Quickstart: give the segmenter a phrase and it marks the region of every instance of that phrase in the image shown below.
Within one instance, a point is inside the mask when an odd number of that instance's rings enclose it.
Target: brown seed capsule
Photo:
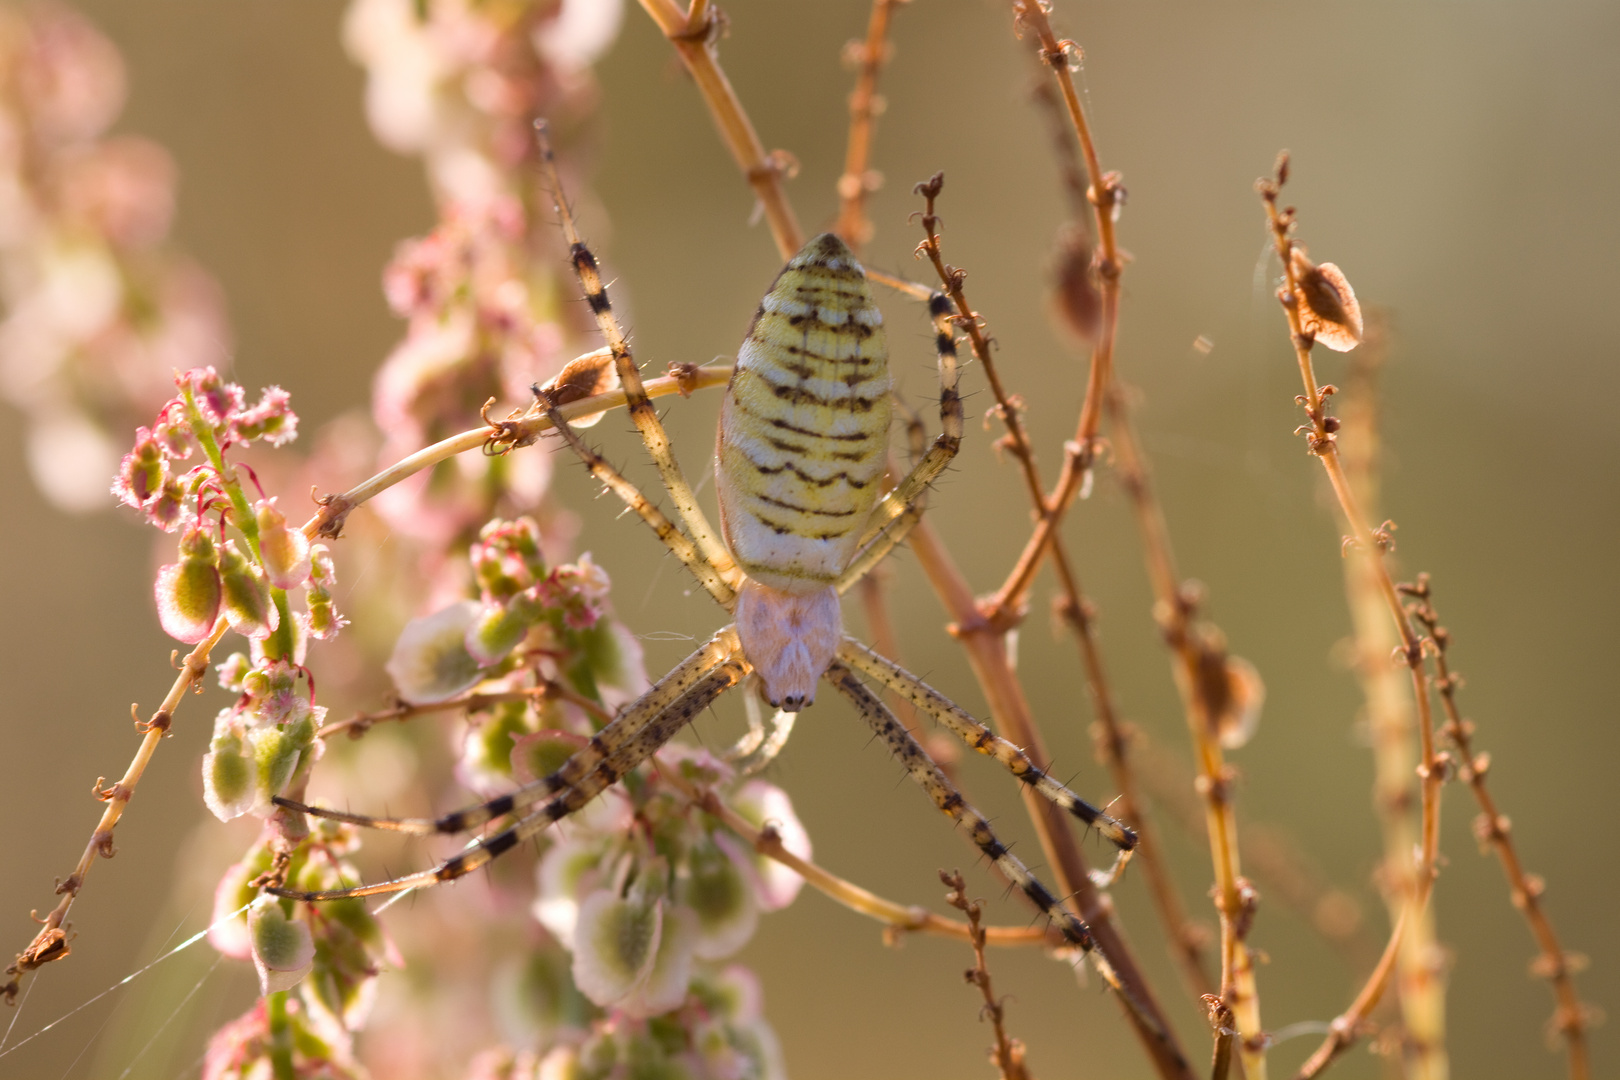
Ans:
[[[542,387],[553,405],[559,407],[574,401],[608,392],[618,387],[619,378],[611,350],[603,348],[570,360],[556,376]],[[577,429],[592,426],[605,414],[601,412],[575,418],[569,422]]]
[[[1337,266],[1331,263],[1313,264],[1301,248],[1293,247],[1291,257],[1293,273],[1298,285],[1300,303],[1299,314],[1303,330],[1318,342],[1335,351],[1348,352],[1361,342],[1363,334],[1363,319],[1352,287]]]
[[[1068,331],[1085,344],[1095,343],[1101,318],[1101,298],[1095,283],[1093,271],[1094,249],[1090,239],[1083,229],[1071,226],[1059,233],[1057,254],[1055,259],[1052,303],[1054,312]]]

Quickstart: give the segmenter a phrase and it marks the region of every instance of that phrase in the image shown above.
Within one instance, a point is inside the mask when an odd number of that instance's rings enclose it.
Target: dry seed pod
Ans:
[[[553,405],[559,407],[570,402],[608,392],[619,387],[619,379],[611,349],[602,348],[569,361],[557,375],[541,388],[547,392]],[[575,418],[569,422],[576,429],[589,427],[597,423],[604,414],[600,412]]]
[[[1361,342],[1363,334],[1363,319],[1352,287],[1337,266],[1331,263],[1313,264],[1303,250],[1297,246],[1292,249],[1291,261],[1300,296],[1299,314],[1303,330],[1329,349],[1340,352],[1349,351]]]
[[[1217,736],[1223,748],[1236,749],[1246,744],[1256,732],[1265,698],[1264,684],[1255,666],[1241,657],[1227,656],[1225,670],[1227,685],[1225,707],[1217,720]]]
[[[1088,345],[1095,342],[1101,318],[1101,299],[1093,275],[1093,244],[1084,229],[1071,225],[1061,230],[1058,237],[1054,273],[1052,301],[1053,311],[1065,328],[1083,343]]]

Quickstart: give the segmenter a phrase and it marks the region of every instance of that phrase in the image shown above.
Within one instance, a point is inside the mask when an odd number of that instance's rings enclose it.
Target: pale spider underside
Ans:
[[[734,619],[618,715],[553,774],[490,801],[434,819],[374,818],[277,799],[285,807],[359,825],[425,835],[463,833],[512,814],[517,820],[433,869],[380,883],[315,893],[272,888],[274,894],[306,901],[357,897],[437,884],[463,876],[574,813],[647,759],[725,692],[754,674],[762,696],[790,718],[810,702],[821,678],[848,699],[940,810],[966,829],[975,846],[1077,946],[1090,950],[1091,932],[1009,850],[857,671],[898,695],[1128,854],[1136,834],[1039,769],[1026,755],[921,680],[843,632],[838,599],[901,541],[921,514],[920,498],[956,453],[964,429],[949,301],[937,292],[931,300],[940,382],[941,433],[904,478],[878,498],[887,467],[891,385],[882,320],[860,265],[842,241],[830,233],[812,239],[788,262],[759,306],[724,397],[717,442],[716,467],[724,544],[705,518],[675,458],[604,289],[595,259],[580,239],[543,139],[542,152],[575,270],[613,358],[633,419],[685,529],[680,528],[579,437],[546,392],[536,387],[537,402],[590,472],[638,514]]]

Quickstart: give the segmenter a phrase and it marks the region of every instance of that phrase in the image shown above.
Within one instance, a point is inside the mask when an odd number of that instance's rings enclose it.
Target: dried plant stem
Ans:
[[[851,41],[847,54],[858,58],[859,70],[855,87],[849,99],[850,121],[844,168],[836,185],[841,207],[834,230],[858,253],[874,230],[865,212],[866,196],[878,187],[881,177],[870,169],[871,148],[875,118],[881,110],[882,102],[876,91],[881,68],[889,55],[888,30],[894,10],[908,0],[873,0],[865,42]]]
[[[1413,735],[1413,704],[1407,683],[1392,655],[1397,643],[1369,557],[1358,549],[1344,560],[1345,583],[1354,633],[1354,665],[1366,702],[1366,718],[1375,765],[1374,806],[1383,832],[1384,856],[1380,877],[1392,924],[1404,916],[1415,893],[1413,782],[1417,763]],[[1445,1041],[1445,957],[1437,940],[1432,906],[1410,918],[1401,939],[1396,967],[1396,991],[1404,1029],[1400,1050],[1409,1076],[1416,1080],[1447,1080],[1449,1064]],[[1381,335],[1352,354],[1350,391],[1343,397],[1341,453],[1350,483],[1362,506],[1375,510],[1378,503],[1380,445],[1376,381],[1384,350]]]
[[[1108,978],[1161,1077],[1191,1078],[1191,1069],[1132,954],[1111,921],[1111,908],[1091,882],[1077,844],[1055,807],[1027,789],[1023,796],[1044,850],[1073,909],[1092,927]],[[992,717],[1003,735],[1021,746],[1038,767],[1049,761],[1007,653],[1004,630],[992,630],[982,617],[968,585],[924,521],[911,533],[911,542],[936,591],[957,625],[977,678],[990,703]],[[738,99],[719,71],[712,52],[692,36],[684,15],[668,0],[641,0],[645,8],[672,41],[697,80],[723,136],[756,192],[767,188],[771,197],[762,198],[780,254],[789,257],[803,242],[791,210],[779,215],[771,212],[774,201],[786,206],[778,167],[758,168],[763,156]],[[867,268],[868,277],[924,300],[932,294],[928,288]],[[734,133],[747,129],[749,141],[739,140]]]
[[[1314,928],[1343,958],[1352,970],[1370,969],[1383,944],[1370,938],[1353,897],[1317,868],[1283,828],[1252,820],[1239,825],[1239,844],[1247,876],[1254,880],[1268,901],[1277,903]],[[1137,729],[1127,725],[1127,736],[1133,740],[1135,775],[1153,802],[1164,810],[1165,820],[1191,837],[1200,837],[1207,831],[1202,801],[1191,773],[1181,759],[1156,746]]]
[[[1331,1022],[1329,1035],[1295,1075],[1295,1080],[1309,1080],[1322,1072],[1360,1037],[1367,1018],[1378,1003],[1389,984],[1400,952],[1405,930],[1414,913],[1423,911],[1418,903],[1410,903],[1401,910],[1379,961],[1348,1008]]]
[[[1217,995],[1204,995],[1203,1000],[1208,1008],[1208,1018],[1214,1034],[1214,1043],[1210,1076],[1212,1080],[1227,1080],[1230,1074],[1233,1057],[1233,1045],[1238,1035],[1231,1011]]]
[[[1075,631],[1096,718],[1092,733],[1098,755],[1109,770],[1118,798],[1114,808],[1116,815],[1133,827],[1139,840],[1132,859],[1142,866],[1149,894],[1169,941],[1172,954],[1192,992],[1203,997],[1213,989],[1204,962],[1205,933],[1189,918],[1164,855],[1161,835],[1146,813],[1147,802],[1140,793],[1132,751],[1133,731],[1119,716],[1110,690],[1092,623],[1093,615],[1083,596],[1078,606],[1064,601],[1061,614]]]
[[[322,509],[305,529],[309,535],[337,536],[348,512],[410,476],[460,454],[490,446],[527,446],[554,425],[547,415],[533,412],[514,419],[494,422],[449,437],[413,453],[340,495],[322,497]],[[695,390],[726,385],[733,369],[728,365],[684,366],[668,375],[645,381],[643,389],[649,399],[675,394],[688,395]],[[558,412],[567,421],[627,405],[627,395],[621,388],[606,393],[580,399],[559,407]]]
[[[110,858],[114,854],[113,833],[161,739],[168,733],[177,707],[186,691],[197,688],[208,669],[211,652],[230,627],[222,617],[209,636],[187,655],[174,682],[158,710],[146,721],[135,721],[143,738],[123,776],[109,788],[100,777],[92,790],[107,806],[72,874],[56,886],[61,899],[41,921],[43,925],[29,945],[5,971],[11,978],[0,986],[0,997],[13,1004],[25,973],[70,954],[65,919],[98,854]],[[546,416],[532,416],[473,429],[430,446],[372,477],[343,494],[322,498],[320,511],[302,527],[306,537],[338,535],[348,512],[413,474],[456,455],[481,448],[497,435],[511,444],[526,445],[552,425]],[[648,381],[645,392],[651,397],[690,392],[697,388],[722,385],[729,379],[730,367],[683,368],[679,373]],[[623,390],[574,401],[558,410],[567,419],[625,405]],[[363,721],[357,719],[323,729],[323,736]],[[373,716],[367,723],[386,717]]]
[[[1074,130],[1091,184],[1087,195],[1094,211],[1098,251],[1095,267],[1102,293],[1102,316],[1075,439],[1082,449],[1085,470],[1090,467],[1112,370],[1118,320],[1122,261],[1116,238],[1115,215],[1125,196],[1117,173],[1102,173],[1090,126],[1078,96],[1069,65],[1070,56],[1079,50],[1073,41],[1058,40],[1051,26],[1043,0],[1013,0],[1016,24],[1034,30],[1039,42],[1041,59],[1051,70]]]
[[[70,951],[66,917],[85,882],[97,855],[110,859],[116,852],[113,842],[114,832],[159,743],[170,730],[173,715],[185,693],[198,685],[208,669],[210,653],[229,627],[222,616],[208,637],[187,654],[170,689],[156,712],[146,722],[136,718],[136,728],[144,736],[123,776],[110,787],[104,787],[104,778],[98,778],[91,791],[107,805],[70,877],[57,883],[56,892],[62,897],[42,921],[42,927],[28,946],[5,971],[11,977],[0,989],[8,1004],[14,1004],[25,974],[49,962],[67,957]]]
[[[1028,788],[1021,793],[1045,856],[1068,903],[1090,927],[1125,1011],[1161,1077],[1192,1077],[1191,1068],[1134,957],[1113,920],[1112,906],[1093,884],[1078,845],[1058,809]],[[1005,632],[993,629],[983,619],[969,585],[926,520],[914,527],[910,540],[912,551],[954,623],[953,631],[961,642],[988,703],[992,719],[1002,735],[1022,747],[1036,767],[1045,768],[1050,759],[1007,652]]]
[[[1155,615],[1173,655],[1173,675],[1183,703],[1197,763],[1197,789],[1201,797],[1215,880],[1215,903],[1221,931],[1221,999],[1232,1012],[1242,1036],[1238,1050],[1249,1080],[1265,1080],[1264,1045],[1253,959],[1245,940],[1256,900],[1253,889],[1241,874],[1237,820],[1232,803],[1233,772],[1226,764],[1216,732],[1216,716],[1202,690],[1203,633],[1194,623],[1195,595],[1180,582],[1163,514],[1155,495],[1124,398],[1116,386],[1108,395],[1112,442],[1116,456],[1116,471],[1138,523],[1155,604]]]
[[[1461,716],[1455,697],[1462,678],[1449,667],[1450,636],[1435,611],[1428,575],[1422,574],[1414,584],[1401,586],[1402,592],[1416,600],[1411,612],[1434,643],[1435,683],[1446,719],[1442,731],[1458,751],[1459,777],[1468,785],[1482,811],[1473,826],[1476,837],[1495,852],[1510,886],[1512,903],[1522,911],[1540,952],[1531,968],[1536,974],[1550,981],[1558,1005],[1550,1026],[1562,1035],[1567,1045],[1571,1080],[1587,1080],[1591,1075],[1587,1037],[1592,1012],[1580,999],[1572,977],[1584,964],[1584,958],[1564,951],[1540,900],[1546,887],[1540,876],[1525,871],[1511,837],[1511,822],[1499,810],[1486,782],[1491,763],[1489,754],[1475,751],[1473,743],[1474,724]]]
[[[885,924],[893,932],[915,932],[972,941],[974,929],[968,923],[939,916],[921,907],[903,905],[878,896],[786,850],[774,829],[759,829],[736,812],[713,791],[693,783],[674,768],[660,768],[660,777],[683,794],[691,803],[717,819],[762,854],[798,873],[807,883],[841,905]],[[1059,945],[1063,939],[1056,931],[1035,927],[978,927],[990,944],[1002,946]]]
[[[1074,574],[1055,527],[1061,512],[1046,496],[1030,441],[1021,419],[1023,402],[1008,393],[1001,379],[983,317],[971,308],[964,291],[965,272],[943,260],[936,203],[944,185],[944,173],[937,173],[929,180],[915,187],[926,201],[920,220],[925,237],[916,250],[928,259],[956,313],[952,320],[962,328],[983,371],[996,402],[995,410],[1008,432],[997,444],[1007,449],[1017,461],[1028,492],[1044,530],[1037,530],[1042,542],[1031,541],[1006,584],[986,606],[985,618],[996,625],[1011,625],[1020,616],[1022,604],[1044,551],[1052,549],[1054,562],[1065,585],[1072,586]],[[1076,590],[1068,587],[1065,592],[1072,596]]]
[[[715,17],[708,4],[694,4],[690,16],[669,0],[641,0],[642,5],[673,45],[694,78],[728,148],[759,199],[781,258],[787,259],[803,245],[805,238],[782,186],[782,176],[792,171],[792,157],[784,152],[766,153],[747,115],[717,61],[711,41]],[[926,287],[866,266],[867,277],[916,299],[926,301],[932,292]]]
[[[974,967],[965,972],[964,978],[967,983],[978,988],[984,1001],[980,1014],[981,1019],[988,1018],[992,1025],[994,1038],[991,1059],[997,1068],[1000,1080],[1030,1080],[1025,1058],[1025,1049],[1021,1041],[1008,1037],[1005,1028],[1005,1009],[1002,1000],[995,998],[985,956],[986,933],[981,924],[982,902],[967,900],[965,881],[959,871],[940,871],[940,880],[951,890],[947,895],[947,902],[965,914],[970,931],[969,939],[974,953]]]
[[[551,680],[543,680],[540,685],[516,690],[464,694],[444,701],[427,704],[413,704],[402,701],[383,709],[360,713],[324,726],[317,733],[317,737],[323,739],[346,733],[352,738],[359,738],[380,722],[403,721],[425,714],[461,710],[474,711],[501,703],[555,699],[566,700],[585,709],[601,722],[610,722],[614,716],[596,703],[561,684]]]
[[[802,246],[804,236],[781,184],[782,175],[790,170],[789,158],[780,153],[768,154],[714,55],[715,13],[707,3],[695,3],[690,11],[684,11],[672,0],[640,0],[643,7],[674,46],[692,76],[719,127],[722,138],[753,189],[784,258]]]
[[[1440,799],[1446,770],[1435,747],[1432,711],[1424,669],[1422,641],[1402,605],[1384,558],[1389,539],[1386,529],[1373,530],[1363,514],[1345,472],[1334,433],[1340,424],[1327,415],[1325,401],[1337,388],[1317,385],[1311,355],[1315,339],[1305,331],[1301,314],[1301,292],[1293,255],[1294,210],[1278,208],[1277,198],[1287,174],[1287,154],[1280,156],[1275,178],[1257,184],[1274,242],[1285,272],[1285,283],[1279,294],[1305,390],[1299,399],[1310,421],[1306,430],[1310,453],[1322,463],[1352,537],[1368,560],[1400,641],[1399,654],[1410,669],[1418,715],[1420,753],[1420,851],[1410,909],[1420,911],[1426,906],[1438,866]],[[1333,1021],[1333,1031],[1300,1074],[1313,1077],[1353,1043],[1366,1017],[1376,1005],[1389,973],[1377,970],[1349,1008]],[[1386,958],[1393,955],[1403,928],[1412,920],[1404,916],[1395,926]]]
[[[936,202],[943,186],[943,173],[918,186],[926,205],[920,219],[925,237],[917,250],[931,262],[965,332],[995,397],[997,410],[1008,432],[1001,442],[1015,457],[1043,524],[1049,524],[1047,545],[1062,589],[1062,612],[1076,633],[1098,721],[1108,734],[1103,744],[1117,786],[1127,802],[1126,816],[1135,823],[1142,819],[1142,803],[1129,774],[1125,746],[1093,628],[1091,606],[1085,598],[1055,525],[1062,505],[1046,499],[1033,451],[1020,417],[1021,403],[1007,392],[1000,377],[982,317],[971,308],[963,288],[965,272],[943,261]],[[953,610],[959,633],[967,641],[970,625],[974,636],[991,634],[1003,637],[1022,614],[1023,598],[1038,563],[1039,548],[1032,543],[1018,563],[1027,573],[1016,570],[996,597],[974,603],[972,623]],[[1148,857],[1153,863],[1148,875],[1156,903],[1176,939],[1176,954],[1194,985],[1202,988],[1207,978],[1202,972],[1196,945],[1169,880],[1168,871],[1155,848]],[[1083,471],[1078,450],[1071,444],[1059,490],[1075,484]],[[1034,739],[1018,733],[1009,737],[1027,747]]]

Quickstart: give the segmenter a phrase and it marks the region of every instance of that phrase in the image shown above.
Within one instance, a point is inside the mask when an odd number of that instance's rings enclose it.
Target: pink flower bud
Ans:
[[[329,550],[325,544],[316,544],[311,547],[311,569],[305,590],[306,605],[308,609],[306,620],[308,632],[319,640],[330,640],[348,623],[336,610],[331,591],[335,583],[335,571]]]
[[[129,507],[141,508],[161,492],[167,479],[167,464],[163,449],[147,427],[137,428],[135,443],[131,451],[123,457],[111,491]]]
[[[702,959],[721,959],[735,953],[754,935],[760,913],[759,892],[751,863],[752,852],[727,834],[717,833],[705,842],[694,843],[689,852],[681,893],[683,902],[696,915],[697,933],[693,954]]]
[[[243,390],[238,384],[224,382],[212,366],[190,369],[176,377],[176,384],[184,390],[189,387],[203,416],[216,425],[224,424],[243,407]]]
[[[301,529],[289,527],[284,515],[276,508],[274,498],[255,503],[255,512],[264,567],[272,584],[280,589],[290,589],[302,583],[311,573],[310,545],[307,538]]]
[[[541,608],[530,594],[522,593],[507,602],[492,601],[482,605],[476,617],[466,632],[465,644],[469,654],[483,666],[491,666],[505,658],[522,640],[541,613]]]
[[[190,427],[181,420],[170,420],[166,416],[155,423],[152,433],[154,440],[158,442],[170,458],[177,460],[184,460],[190,457],[197,444]]]
[[[216,670],[220,687],[233,694],[243,694],[246,679],[252,670],[250,661],[245,654],[238,652],[230,655],[222,662],[216,665]]]
[[[531,518],[521,517],[512,521],[494,519],[484,525],[470,555],[475,577],[486,596],[504,598],[526,589],[544,575],[544,562],[539,545],[539,528]]]
[[[758,827],[769,826],[777,832],[785,849],[805,860],[811,859],[811,843],[807,832],[797,817],[786,793],[776,786],[760,780],[749,780],[731,797],[732,806],[746,820]],[[761,855],[756,855],[753,860],[760,892],[759,901],[764,911],[779,910],[789,905],[804,884],[803,878],[790,869]]]
[[[193,644],[205,639],[212,629],[222,604],[223,588],[218,566],[218,555],[212,536],[202,528],[194,525],[183,534],[180,544],[180,562],[161,567],[155,585],[155,595],[161,624],[165,632],[184,643]]]
[[[250,409],[240,410],[230,417],[234,439],[244,444],[262,438],[273,446],[282,446],[296,437],[298,417],[290,408],[290,395],[277,385],[262,390],[260,402]]]
[[[269,584],[262,568],[249,560],[238,549],[233,539],[224,544],[219,561],[219,573],[223,583],[223,604],[226,616],[234,630],[252,638],[265,638],[274,632],[279,624],[279,612],[272,601]]]
[[[160,493],[145,506],[146,517],[150,523],[166,532],[172,532],[187,520],[189,506],[184,486],[172,476],[166,480]]]

